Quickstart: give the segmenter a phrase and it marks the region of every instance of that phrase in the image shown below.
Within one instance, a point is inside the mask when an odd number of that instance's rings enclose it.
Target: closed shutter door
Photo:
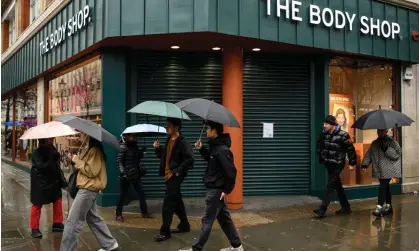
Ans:
[[[249,54],[244,57],[243,83],[244,87],[244,160],[244,195],[251,195],[309,194],[310,186],[310,94],[309,85],[310,79],[309,62],[296,62],[286,61],[275,55]],[[274,130],[273,138],[263,138],[263,123],[273,123]]]
[[[143,52],[136,54],[135,65],[138,79],[137,88],[137,103],[149,100],[165,101],[175,103],[182,100],[190,98],[204,98],[220,103],[222,98],[222,63],[220,54],[196,53]],[[159,162],[154,153],[152,145],[156,138],[150,137],[146,139],[138,139],[140,146],[146,145],[147,153],[142,161],[147,169],[147,175],[143,178],[143,182],[146,195],[150,198],[160,198],[164,196],[164,177],[158,176]],[[182,186],[183,195],[191,197],[203,196],[205,192],[205,188],[202,181],[206,165],[199,154],[195,149],[195,162],[194,169],[189,172]],[[189,113],[191,121],[183,121],[183,126],[181,131],[184,137],[190,142],[192,147],[194,143],[199,137],[203,126],[202,119]],[[155,124],[160,123],[161,126],[165,126],[165,121],[163,117],[160,121],[156,116],[148,116],[149,122]],[[137,115],[137,123],[146,123],[146,116],[143,115]],[[164,145],[166,136],[160,136],[160,143]],[[206,135],[204,130],[204,140]]]

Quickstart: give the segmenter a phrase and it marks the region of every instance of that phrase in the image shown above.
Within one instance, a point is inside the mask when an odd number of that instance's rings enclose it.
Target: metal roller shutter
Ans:
[[[148,100],[154,100],[165,101],[174,103],[184,99],[201,97],[220,103],[222,98],[222,67],[221,54],[203,53],[199,53],[145,52],[139,52],[136,56],[135,65],[138,79],[137,90],[137,99],[138,103]],[[164,178],[158,176],[158,161],[154,154],[152,145],[155,138],[149,138],[145,139],[139,139],[139,146],[146,144],[147,152],[143,162],[148,170],[148,174],[143,180],[144,187],[148,198],[160,198],[164,196]],[[198,151],[195,151],[195,164],[194,169],[190,171],[182,187],[184,196],[195,197],[205,195],[205,190],[202,181],[205,168],[205,164]],[[182,133],[192,145],[199,137],[202,127],[202,119],[190,114],[192,121],[183,121]],[[147,118],[143,115],[137,115],[137,123],[145,123]],[[159,121],[155,116],[148,116],[149,122],[157,125]],[[161,126],[165,126],[165,120],[161,118],[160,122]],[[159,138],[161,143],[165,141],[165,135]]]
[[[296,62],[286,61],[275,55],[249,54],[244,57],[243,85],[244,114],[244,195],[270,195],[293,194],[308,194],[310,187],[310,91],[310,63],[306,61]],[[263,138],[263,123],[274,123],[274,138]]]

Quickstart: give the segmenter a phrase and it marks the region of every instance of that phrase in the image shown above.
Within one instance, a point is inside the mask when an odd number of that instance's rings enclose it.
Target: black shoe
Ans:
[[[319,209],[313,210],[314,213],[318,215],[318,216],[322,218],[323,217],[325,217],[327,209],[323,206],[320,206]]]
[[[122,215],[118,215],[117,217],[116,215],[116,221],[123,222],[124,222],[124,217]]]
[[[161,234],[161,233],[155,236],[155,241],[157,242],[161,242],[171,239],[171,235],[169,234]]]
[[[64,224],[60,223],[54,223],[52,226],[52,232],[63,232],[64,230]]]
[[[31,234],[32,238],[42,238],[42,234],[39,229],[32,229]]]
[[[382,209],[383,208],[377,207],[376,210],[371,214],[377,218],[381,218],[383,216]]]
[[[187,233],[191,231],[190,228],[186,228],[182,229],[178,227],[174,229],[172,229],[170,230],[172,234]]]
[[[383,207],[382,211],[382,215],[389,215],[393,214],[393,209],[391,205],[387,205]]]
[[[151,219],[155,217],[151,214],[149,213],[148,213],[144,214],[142,214],[142,218]]]
[[[352,213],[352,212],[351,208],[342,208],[334,213],[338,214],[336,215],[341,215],[348,214]]]

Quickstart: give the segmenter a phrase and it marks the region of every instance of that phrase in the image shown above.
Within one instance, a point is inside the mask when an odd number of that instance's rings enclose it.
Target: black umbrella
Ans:
[[[232,113],[228,109],[221,105],[213,101],[208,100],[199,98],[192,99],[188,99],[179,102],[175,104],[184,111],[189,112],[198,116],[206,120],[215,122],[232,127],[240,128],[240,124]]]
[[[63,115],[56,118],[56,120],[75,129],[88,135],[94,138],[99,141],[107,144],[119,150],[120,146],[118,141],[116,137],[103,128],[97,124],[93,122],[83,119],[77,117],[72,115]]]
[[[400,127],[405,126],[410,126],[414,121],[410,118],[402,113],[392,110],[382,110],[380,105],[379,110],[372,111],[360,117],[351,127],[363,130],[374,129],[388,129]]]

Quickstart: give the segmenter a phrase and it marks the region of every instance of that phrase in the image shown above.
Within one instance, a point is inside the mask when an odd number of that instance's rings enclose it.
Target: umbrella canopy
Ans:
[[[208,100],[199,98],[189,99],[178,102],[176,105],[183,110],[189,112],[198,116],[206,120],[208,120],[232,127],[240,128],[240,124],[232,113],[228,109],[221,105],[213,101]]]
[[[19,138],[22,140],[41,139],[48,138],[53,138],[74,135],[78,133],[75,130],[68,126],[60,122],[54,121],[36,126],[29,129]]]
[[[174,104],[166,102],[158,101],[146,101],[137,105],[128,111],[130,113],[136,113],[149,115],[153,115],[161,117],[166,117],[182,119],[186,120],[190,120],[189,116],[177,106]]]
[[[99,141],[109,145],[119,150],[120,146],[118,141],[116,137],[103,128],[97,124],[93,122],[71,115],[63,115],[56,118],[56,120],[75,129],[88,135],[94,138]]]
[[[402,113],[392,110],[382,110],[380,106],[380,109],[375,111],[368,112],[368,113],[362,116],[353,124],[352,128],[355,128],[363,130],[372,129],[388,129],[400,127],[405,126],[410,126],[414,121],[410,118]]]
[[[132,126],[125,129],[122,134],[139,134],[142,136],[155,136],[159,134],[166,134],[166,128],[151,124],[138,124],[133,126]]]

